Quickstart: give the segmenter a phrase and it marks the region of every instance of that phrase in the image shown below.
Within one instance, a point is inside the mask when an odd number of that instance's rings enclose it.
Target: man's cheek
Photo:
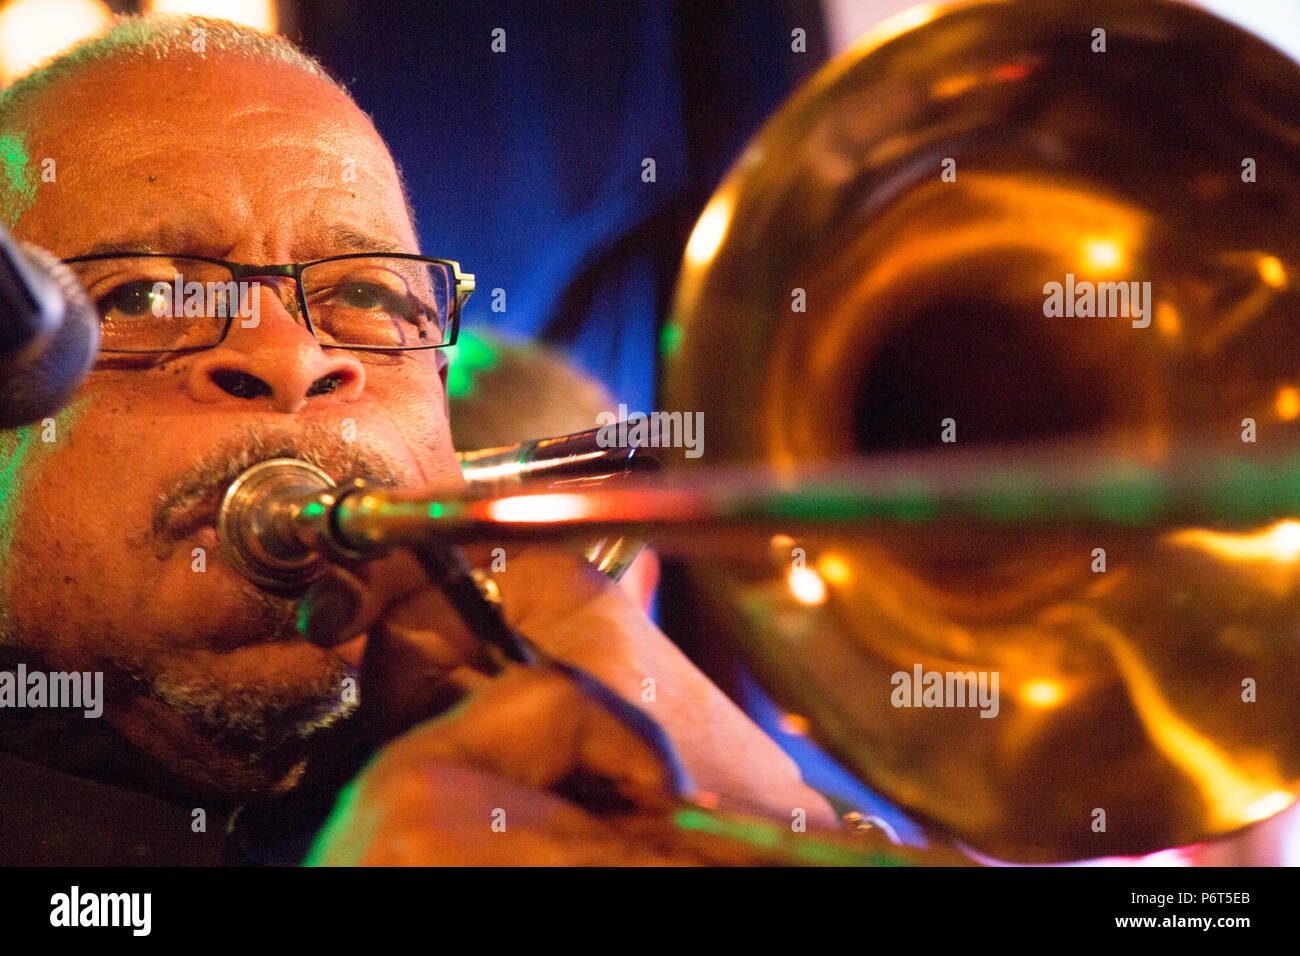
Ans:
[[[63,537],[45,487],[50,465],[57,466],[61,451],[66,452],[70,428],[59,428],[59,416],[40,423],[0,432],[0,640],[27,600],[48,591],[55,574],[46,552],[61,550]]]
[[[84,394],[53,419],[0,435],[0,484],[0,632],[20,633],[25,640],[39,640],[43,651],[63,656],[74,651],[81,634],[112,619],[147,574],[127,544],[134,535],[138,540],[149,497],[133,494],[130,450],[111,438],[99,418],[97,403]]]

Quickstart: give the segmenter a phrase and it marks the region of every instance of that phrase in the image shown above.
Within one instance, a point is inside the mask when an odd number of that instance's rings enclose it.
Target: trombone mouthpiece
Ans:
[[[217,535],[224,554],[236,570],[255,584],[272,590],[289,589],[303,586],[323,574],[328,563],[322,555],[307,544],[295,530],[295,520],[302,507],[335,487],[333,479],[320,468],[297,459],[271,459],[251,466],[232,482],[223,498],[217,517]]]

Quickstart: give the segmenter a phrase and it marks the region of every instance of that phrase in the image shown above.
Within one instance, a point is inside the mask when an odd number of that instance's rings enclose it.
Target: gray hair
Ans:
[[[316,60],[283,37],[268,35],[252,28],[227,21],[201,17],[163,14],[124,16],[107,32],[85,40],[37,69],[25,75],[0,92],[0,117],[6,120],[41,91],[59,79],[75,75],[97,63],[119,59],[164,59],[179,55],[204,55],[211,53],[237,56],[254,62],[276,62],[300,68],[341,88]],[[201,38],[203,47],[195,49]]]

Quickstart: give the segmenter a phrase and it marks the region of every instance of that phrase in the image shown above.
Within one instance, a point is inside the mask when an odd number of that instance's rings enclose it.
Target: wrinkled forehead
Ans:
[[[189,251],[223,251],[250,244],[251,229],[266,232],[265,243],[284,247],[290,233],[340,227],[386,239],[388,245],[415,247],[402,187],[393,160],[367,116],[343,92],[328,81],[290,64],[251,61],[230,54],[151,60],[120,60],[95,64],[75,76],[60,79],[18,109],[6,161],[9,188],[27,192],[18,233],[65,256],[81,254],[127,234],[190,233],[204,246]],[[293,238],[314,247],[328,244],[323,237]]]

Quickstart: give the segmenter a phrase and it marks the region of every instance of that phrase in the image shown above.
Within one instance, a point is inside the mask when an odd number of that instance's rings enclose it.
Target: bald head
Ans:
[[[109,32],[86,40],[0,91],[0,220],[11,228],[32,203],[40,183],[57,181],[59,167],[56,158],[41,154],[33,141],[35,128],[59,111],[53,105],[66,90],[111,66],[150,65],[162,61],[199,67],[211,58],[235,65],[278,67],[302,73],[333,89],[337,96],[352,102],[345,88],[331,77],[318,61],[285,39],[227,21],[198,17],[153,14],[121,18]],[[407,215],[411,218],[411,205],[398,173]],[[105,85],[102,100],[114,98]]]
[[[328,75],[318,62],[281,37],[273,36],[227,21],[204,18],[153,14],[121,18],[109,32],[88,39],[21,78],[0,92],[0,114],[19,107],[62,78],[75,75],[93,64],[112,59],[161,59],[187,55],[202,58],[209,54],[239,56],[250,62],[277,62],[291,65],[327,80]]]

